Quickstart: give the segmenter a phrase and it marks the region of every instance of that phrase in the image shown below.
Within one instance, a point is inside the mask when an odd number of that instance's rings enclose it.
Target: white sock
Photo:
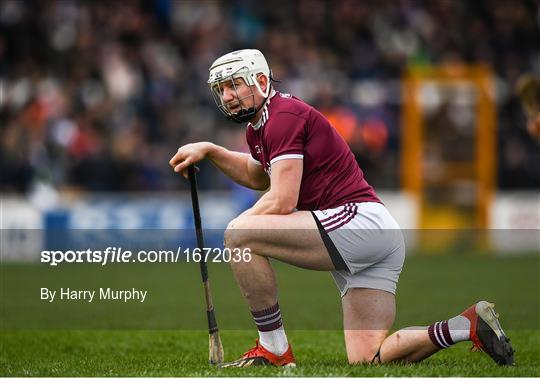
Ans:
[[[276,355],[281,356],[287,351],[288,347],[288,342],[283,325],[277,329],[270,331],[262,332],[264,331],[259,331],[259,341],[262,346],[269,351]]]
[[[469,340],[470,336],[470,320],[464,316],[458,315],[448,320],[448,326],[451,337],[454,343]]]

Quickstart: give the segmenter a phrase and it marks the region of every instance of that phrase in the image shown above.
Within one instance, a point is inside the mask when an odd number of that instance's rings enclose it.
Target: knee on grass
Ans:
[[[358,351],[347,352],[348,363],[351,365],[366,364],[377,363],[375,364],[381,363],[378,354],[378,347],[371,348],[364,348]]]
[[[348,362],[352,365],[361,364],[380,363],[380,356],[378,356],[384,336],[381,335],[381,333],[367,330],[357,331],[345,330],[345,338]]]

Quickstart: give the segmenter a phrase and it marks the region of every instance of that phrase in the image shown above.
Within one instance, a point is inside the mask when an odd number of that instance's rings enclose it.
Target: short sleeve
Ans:
[[[305,128],[306,120],[292,113],[281,112],[271,116],[271,125],[267,125],[267,134],[265,137],[265,143],[267,148],[270,164],[283,159],[303,159],[304,153]]]

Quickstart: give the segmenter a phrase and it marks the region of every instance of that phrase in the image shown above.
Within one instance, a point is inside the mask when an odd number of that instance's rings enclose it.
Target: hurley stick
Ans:
[[[188,174],[190,183],[193,212],[197,239],[197,245],[202,256],[200,263],[200,268],[202,280],[204,288],[207,311],[208,326],[209,332],[209,364],[215,364],[222,363],[224,359],[224,353],[222,343],[219,334],[218,327],[215,315],[210,288],[207,265],[205,261],[204,246],[204,242],[200,212],[197,189],[197,184],[195,170],[195,166],[191,165],[188,168]]]

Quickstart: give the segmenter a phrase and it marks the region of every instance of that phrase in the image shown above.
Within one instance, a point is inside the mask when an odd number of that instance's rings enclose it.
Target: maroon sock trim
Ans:
[[[441,325],[441,327],[445,341],[448,345],[452,345],[456,343],[452,340],[449,330],[448,321],[443,321]]]
[[[437,322],[433,324],[428,327],[428,334],[430,338],[434,345],[440,348],[446,348],[454,344],[454,342],[451,337],[447,320],[441,322]]]
[[[282,326],[282,319],[280,310],[278,302],[275,305],[269,308],[259,311],[252,311],[253,318],[259,331],[266,332],[276,330]]]
[[[274,313],[280,309],[279,304],[280,303],[276,303],[275,305],[266,309],[258,311],[251,311],[251,313],[254,318],[257,318],[265,316],[270,315],[273,313]]]
[[[430,338],[433,344],[439,348],[442,349],[445,347],[440,344],[435,336],[435,324],[433,324],[428,327],[428,335]]]

